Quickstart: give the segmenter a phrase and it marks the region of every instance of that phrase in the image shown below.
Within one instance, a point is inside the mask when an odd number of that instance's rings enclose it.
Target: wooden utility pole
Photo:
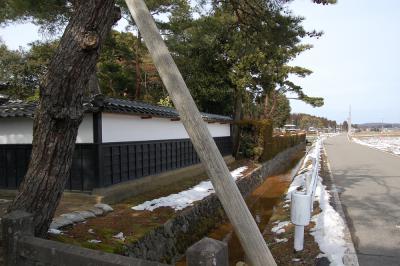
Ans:
[[[211,180],[217,195],[221,202],[227,215],[231,222],[248,258],[253,266],[265,266],[276,265],[263,237],[258,228],[223,159],[185,83],[180,72],[177,67],[164,42],[148,9],[143,0],[125,0],[142,36],[145,43],[152,57],[154,63],[167,90],[180,116],[182,122]]]
[[[135,84],[135,100],[139,100],[140,99],[141,91],[141,72],[140,59],[141,61],[140,54],[141,38],[141,34],[139,30],[138,31],[137,41],[136,48],[135,54],[136,52],[135,59],[135,71],[136,69],[135,77],[136,75]]]
[[[349,112],[348,123],[348,136],[351,137],[352,133],[352,125],[351,127],[352,121],[351,106],[350,104],[349,108]]]

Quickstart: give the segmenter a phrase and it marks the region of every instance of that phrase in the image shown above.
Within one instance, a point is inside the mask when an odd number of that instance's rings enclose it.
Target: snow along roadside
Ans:
[[[356,143],[362,145],[381,151],[385,152],[389,154],[397,156],[397,157],[400,156],[400,137],[370,137],[362,139],[356,137],[352,137],[351,140]]]
[[[132,207],[133,210],[142,211],[146,210],[151,211],[161,207],[169,207],[177,211],[184,209],[187,207],[192,206],[194,202],[199,201],[212,194],[215,193],[214,189],[212,185],[211,181],[204,181],[193,187],[175,194],[172,194],[168,196],[159,198],[144,202],[142,204]],[[238,168],[231,172],[232,177],[235,181],[243,177],[243,172],[248,169],[247,165],[242,167]]]
[[[318,201],[321,211],[319,214],[313,216],[311,220],[315,222],[315,227],[310,231],[323,254],[319,255],[322,257],[327,257],[331,263],[331,265],[357,265],[359,264],[343,264],[346,250],[347,252],[347,247],[345,239],[345,233],[346,224],[342,218],[329,203],[330,193],[322,183],[321,177],[318,177],[317,186],[314,201]],[[314,158],[320,160],[320,158],[316,158],[318,149],[322,149],[322,145],[323,139],[319,138],[306,156],[302,169],[298,172],[301,173],[295,177],[288,190],[286,201],[290,202],[292,192],[298,189],[305,189],[305,181],[306,175],[311,174],[312,170],[312,159]]]

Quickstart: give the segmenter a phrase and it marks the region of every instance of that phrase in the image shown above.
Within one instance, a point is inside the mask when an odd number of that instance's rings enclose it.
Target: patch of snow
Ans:
[[[302,260],[298,258],[294,258],[293,257],[292,262],[299,262]]]
[[[123,232],[121,232],[113,236],[113,238],[118,239],[124,241],[125,241],[125,238]]]
[[[92,243],[97,244],[103,242],[100,240],[92,239],[87,241],[90,243]]]
[[[374,137],[353,138],[353,141],[359,144],[367,146],[398,155],[400,155],[400,137],[378,136]]]
[[[305,174],[301,174],[301,175],[296,176],[293,180],[288,189],[286,197],[286,201],[284,202],[290,202],[291,200],[291,196],[292,192],[293,192],[299,189],[300,188],[304,188],[305,186]]]
[[[288,239],[286,238],[281,238],[283,239],[277,238],[275,238],[276,243],[284,243],[288,242]]]
[[[136,206],[132,207],[133,210],[142,211],[146,210],[151,211],[161,207],[169,207],[177,211],[184,209],[187,207],[192,206],[194,202],[201,200],[215,192],[213,187],[211,181],[204,181],[189,189],[180,192],[176,194],[172,194],[168,196],[155,199],[148,201]],[[238,168],[231,172],[232,177],[235,181],[243,177],[243,172],[248,169],[247,165],[242,167]]]
[[[63,233],[62,231],[57,229],[52,228],[48,230],[48,233],[51,234],[55,235],[59,235]]]
[[[311,231],[311,235],[313,235],[315,240],[318,244],[319,248],[323,252],[322,256],[327,257],[332,265],[340,266],[343,265],[343,259],[346,249],[346,243],[344,233],[345,225],[342,218],[330,204],[330,198],[331,196],[321,181],[322,180],[319,176],[317,183],[315,196],[315,201],[318,201],[321,211],[319,214],[313,216],[311,220],[315,222],[315,227]]]
[[[287,226],[291,223],[288,221],[282,221],[284,222],[280,222],[275,226],[271,229],[272,232],[276,234],[280,234],[285,232],[284,226],[285,227]]]

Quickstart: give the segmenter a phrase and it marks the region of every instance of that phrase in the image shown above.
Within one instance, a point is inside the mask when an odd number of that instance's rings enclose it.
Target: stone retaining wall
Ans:
[[[129,256],[154,261],[170,263],[175,263],[185,252],[188,247],[202,238],[213,228],[225,218],[225,214],[221,205],[216,195],[212,194],[192,207],[183,211],[163,225],[150,232],[136,242],[127,245],[127,252]],[[295,162],[304,156],[305,148],[305,144],[299,144],[280,153],[272,159],[264,163],[236,183],[244,197],[248,196],[252,191],[264,182],[267,177],[283,173],[291,168]]]

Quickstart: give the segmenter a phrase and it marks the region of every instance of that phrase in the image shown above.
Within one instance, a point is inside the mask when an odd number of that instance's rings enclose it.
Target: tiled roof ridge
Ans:
[[[169,107],[162,106],[134,100],[111,98],[107,97],[93,104],[88,102],[84,103],[87,112],[96,112],[100,110],[104,112],[119,113],[124,113],[140,115],[147,115],[156,117],[179,118],[179,115],[176,109]],[[37,106],[37,102],[10,102],[0,106],[0,117],[24,117],[33,118],[35,110]],[[208,121],[232,121],[230,117],[221,115],[205,113],[201,113],[204,119]]]

